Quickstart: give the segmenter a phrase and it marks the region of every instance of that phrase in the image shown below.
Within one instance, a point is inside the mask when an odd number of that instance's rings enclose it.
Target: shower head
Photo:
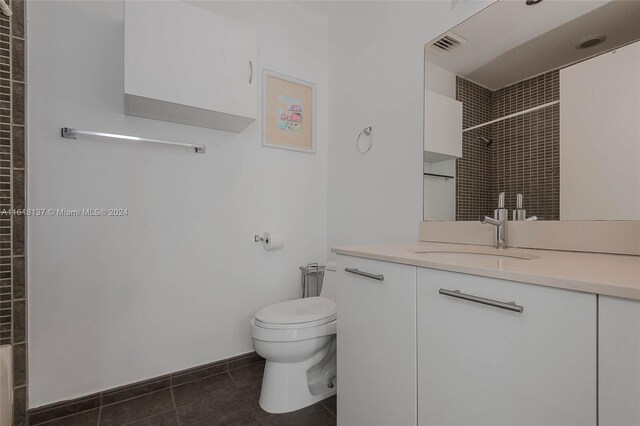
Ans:
[[[493,141],[493,139],[484,137],[485,136],[480,136],[478,139],[479,141],[484,142],[486,147],[490,147],[492,145]]]

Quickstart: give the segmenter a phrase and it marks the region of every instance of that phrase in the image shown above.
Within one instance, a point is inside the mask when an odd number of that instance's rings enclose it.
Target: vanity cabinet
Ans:
[[[149,1],[125,1],[124,72],[125,113],[129,115],[235,132],[240,132],[257,118],[257,95],[258,71],[257,63],[258,41],[256,30],[222,16],[217,15],[201,7],[180,1],[153,2]]]
[[[431,269],[418,268],[417,303],[418,367],[418,425],[596,425],[596,350],[597,299],[595,295]],[[440,289],[455,291],[501,302],[514,302],[524,309],[521,313],[441,294]]]
[[[416,267],[347,256],[338,256],[337,263],[338,284],[337,293],[337,341],[338,353],[337,360],[339,391],[337,395],[338,424],[351,426],[398,425],[415,425],[417,409],[416,366]]]
[[[599,296],[599,320],[598,324],[599,334],[599,372],[599,426],[636,426],[640,424],[640,302],[637,301],[604,296]]]
[[[597,365],[598,297],[592,294],[342,255],[338,255],[338,298],[338,423],[342,425],[457,425],[578,425],[597,425]],[[612,422],[600,424],[640,424],[638,404],[633,405],[632,422],[622,423],[613,415],[619,407],[614,404],[640,401],[640,302],[624,310],[616,310],[600,327],[621,328],[618,336],[606,340],[600,355],[614,370],[620,361],[620,344],[628,349],[625,361],[635,360],[630,377],[621,373],[618,379],[602,380],[602,373],[607,364],[601,364],[601,385],[610,385],[603,413],[611,412]],[[483,298],[473,301],[464,299],[465,295]],[[627,342],[622,338],[630,333],[634,336]]]

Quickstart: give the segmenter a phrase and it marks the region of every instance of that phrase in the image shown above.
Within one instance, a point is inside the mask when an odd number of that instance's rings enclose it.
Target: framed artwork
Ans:
[[[297,79],[264,69],[263,74],[263,139],[262,146],[287,149],[311,153],[316,153],[316,147],[315,134],[316,84]]]

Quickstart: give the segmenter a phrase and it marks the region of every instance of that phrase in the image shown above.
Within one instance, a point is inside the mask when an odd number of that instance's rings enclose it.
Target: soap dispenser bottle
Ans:
[[[523,195],[519,192],[516,197],[516,208],[513,212],[513,221],[522,221],[526,220],[526,211],[523,207]]]

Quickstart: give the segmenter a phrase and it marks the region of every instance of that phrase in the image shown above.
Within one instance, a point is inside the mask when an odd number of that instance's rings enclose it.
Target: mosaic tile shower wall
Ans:
[[[13,349],[14,425],[26,425],[27,393],[27,330],[26,326],[27,306],[25,247],[25,216],[15,212],[25,208],[25,183],[26,172],[25,149],[25,8],[24,0],[11,0],[10,6],[14,14],[10,17],[0,14],[0,205],[0,295],[0,345],[11,344]]]
[[[511,212],[515,207],[515,194],[520,193],[524,194],[524,207],[529,215],[535,215],[542,220],[559,220],[559,169],[560,165],[559,152],[559,103],[533,112],[496,123],[492,126],[493,154],[496,173],[492,191],[496,194],[504,190],[508,196],[506,206]],[[559,99],[559,71],[555,70],[501,89],[493,93],[493,119],[554,101]]]
[[[462,157],[456,161],[456,176],[457,180],[456,191],[456,219],[463,221],[476,220],[480,214],[489,214],[495,207],[491,203],[494,187],[493,181],[495,174],[492,149],[479,138],[491,138],[491,125],[463,133]],[[492,109],[493,93],[489,90],[468,80],[457,77],[456,98],[463,103],[463,129],[490,121],[492,117]]]
[[[529,215],[535,215],[542,220],[559,220],[559,104],[542,109],[509,119],[463,134],[463,158],[457,161],[458,178],[457,187],[457,220],[476,220],[479,214],[491,214],[497,206],[497,194],[503,190],[507,195],[506,209],[515,209],[515,198],[517,193],[524,193],[524,207]],[[554,70],[493,92],[468,80],[457,77],[457,99],[463,103],[463,127],[467,127],[554,101],[559,99],[559,70]],[[481,135],[494,141],[489,147],[479,139]]]

